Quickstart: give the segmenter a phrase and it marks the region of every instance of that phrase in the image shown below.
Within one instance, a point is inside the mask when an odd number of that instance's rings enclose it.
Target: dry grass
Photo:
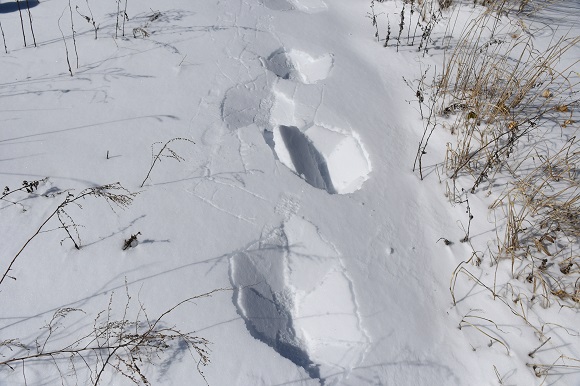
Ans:
[[[549,306],[553,297],[560,305],[575,306],[580,305],[580,256],[578,252],[578,245],[580,237],[580,183],[577,179],[580,175],[580,149],[577,138],[573,137],[560,151],[553,155],[541,157],[538,166],[522,177],[514,180],[500,197],[496,200],[491,209],[502,209],[506,215],[504,238],[499,243],[498,257],[512,259],[512,275],[517,278],[523,278],[533,286],[532,292],[540,291],[544,306]],[[513,268],[521,261],[529,262],[516,272]]]
[[[549,357],[546,353],[558,349],[548,333],[551,329],[543,318],[538,318],[534,307],[553,308],[556,312],[564,306],[576,313],[580,308],[580,139],[578,133],[580,81],[578,51],[580,37],[562,34],[543,46],[528,29],[525,20],[504,16],[518,10],[527,17],[538,8],[535,1],[515,2],[502,0],[486,3],[479,16],[466,26],[455,47],[446,53],[443,72],[432,88],[437,103],[433,105],[437,116],[428,120],[426,127],[446,127],[456,140],[448,142],[442,171],[450,200],[455,203],[466,202],[468,195],[486,195],[492,199],[488,215],[495,220],[497,239],[488,241],[485,252],[473,250],[472,257],[458,265],[451,277],[450,290],[454,306],[463,299],[457,296],[457,284],[460,279],[483,289],[518,319],[527,325],[538,339],[529,355]],[[577,368],[578,359],[567,357],[560,352],[554,364],[537,363],[529,365],[538,377],[548,377],[563,368]],[[501,343],[507,348],[514,337],[504,334],[491,319],[477,317],[480,322],[476,329],[489,340]],[[472,327],[474,318],[463,318],[459,324]],[[423,139],[419,145],[418,158],[425,150],[426,144]],[[486,260],[492,262],[489,269],[481,262]],[[567,332],[571,327],[559,326]],[[537,351],[549,342],[548,348]]]
[[[497,185],[505,188],[490,209],[500,211],[498,227],[504,227],[504,237],[498,239],[497,258],[511,258],[513,277],[523,277],[533,285],[533,293],[540,292],[545,306],[550,304],[550,297],[577,302],[577,286],[571,287],[568,278],[575,277],[579,267],[576,261],[580,231],[578,169],[580,147],[575,135],[575,108],[579,105],[575,95],[580,91],[580,76],[573,70],[580,60],[574,60],[562,65],[567,53],[580,43],[580,38],[567,36],[555,39],[541,51],[531,35],[513,33],[513,26],[525,23],[507,23],[498,16],[507,2],[496,2],[466,27],[455,49],[447,56],[443,73],[437,85],[439,113],[447,118],[445,124],[456,137],[456,143],[448,146],[443,170],[456,186],[458,179],[469,184],[468,190],[473,194],[485,190],[490,195]],[[522,259],[528,259],[529,263],[515,272]]]
[[[571,69],[580,62],[576,61],[563,68],[557,68],[565,54],[580,42],[580,37],[561,37],[542,50],[535,47],[533,38],[525,34],[514,37],[509,27],[503,27],[495,13],[487,11],[471,22],[464,32],[456,47],[446,59],[444,71],[438,85],[440,102],[438,108],[441,114],[449,118],[447,125],[457,137],[457,143],[448,150],[445,168],[452,179],[465,174],[473,177],[472,192],[507,165],[513,165],[513,154],[521,138],[536,135],[556,123],[564,127],[574,122],[571,106],[577,104],[574,93],[578,88],[578,75]]]
[[[219,289],[189,298],[176,304],[154,319],[150,319],[143,304],[139,302],[135,316],[131,319],[132,298],[130,294],[126,283],[126,303],[116,311],[112,293],[106,309],[97,314],[91,328],[77,338],[66,332],[74,329],[73,314],[86,313],[79,308],[63,308],[56,311],[51,319],[41,330],[41,334],[32,341],[25,343],[17,339],[8,339],[0,342],[0,376],[3,371],[15,372],[18,368],[26,385],[26,369],[38,364],[53,365],[59,373],[62,383],[71,376],[78,383],[96,385],[101,384],[108,374],[124,378],[137,385],[152,385],[147,375],[150,366],[169,365],[177,352],[184,351],[189,353],[194,362],[192,367],[207,384],[202,368],[210,363],[209,352],[209,341],[191,332],[184,332],[175,327],[165,323],[165,319],[178,308],[199,299],[209,297],[223,289]],[[120,318],[113,318],[114,313],[121,314]],[[82,380],[86,374],[80,371],[85,368],[87,379]]]

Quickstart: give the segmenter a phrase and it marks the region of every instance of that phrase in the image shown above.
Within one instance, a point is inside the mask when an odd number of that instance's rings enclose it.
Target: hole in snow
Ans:
[[[352,282],[347,275],[339,253],[333,245],[324,239],[315,225],[297,216],[290,215],[288,220],[264,236],[260,241],[230,258],[230,279],[234,289],[233,302],[251,335],[271,347],[282,356],[303,368],[312,379],[318,379],[320,384],[339,384],[340,380],[361,362],[370,343],[370,339],[363,327]]]
[[[333,66],[334,60],[332,54],[326,54],[317,58],[315,58],[304,52],[296,50],[292,50],[287,54],[300,76],[301,82],[309,84],[316,83],[317,81],[325,79],[328,77]]]
[[[264,62],[265,67],[279,77],[283,79],[292,79],[307,84],[313,84],[328,77],[333,66],[334,60],[332,54],[326,54],[316,58],[302,51],[296,50],[285,51],[282,47],[269,56]]]
[[[234,303],[245,322],[248,330],[253,337],[265,343],[281,355],[304,369],[312,379],[320,378],[319,366],[312,362],[302,342],[297,338],[293,323],[292,312],[292,298],[286,286],[284,274],[288,247],[287,239],[282,229],[277,229],[266,240],[262,240],[257,250],[250,252],[237,254],[230,260],[230,270],[231,280],[235,288],[234,297]]]
[[[317,188],[326,190],[330,194],[336,193],[330,177],[328,167],[324,158],[308,138],[296,127],[280,126],[277,132],[280,136],[276,142],[276,131],[274,135],[275,150],[281,161],[311,185]],[[281,142],[284,146],[277,146],[276,144]],[[285,154],[281,155],[284,151],[285,149]]]
[[[264,62],[265,67],[277,76],[283,79],[290,79],[290,76],[294,69],[294,68],[285,51],[281,48],[272,53]]]
[[[317,188],[326,190],[329,194],[346,194],[351,193],[361,188],[363,183],[368,179],[368,175],[372,169],[368,156],[355,132],[350,133],[337,129],[331,129],[318,125],[314,125],[303,131],[293,126],[280,126],[275,129],[273,134],[274,146],[274,152],[280,161],[311,185]]]

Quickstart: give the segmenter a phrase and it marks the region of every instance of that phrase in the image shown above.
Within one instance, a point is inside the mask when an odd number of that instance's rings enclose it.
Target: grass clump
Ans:
[[[575,314],[580,310],[580,145],[578,134],[580,80],[578,51],[580,36],[550,30],[552,39],[536,39],[538,30],[532,30],[533,10],[542,12],[536,1],[519,2],[500,0],[474,6],[479,13],[467,23],[457,40],[448,39],[453,46],[445,50],[443,67],[428,88],[422,74],[416,94],[426,129],[419,144],[414,168],[423,180],[423,157],[432,134],[444,128],[449,136],[444,160],[434,168],[446,184],[449,201],[467,208],[469,219],[462,242],[472,247],[471,257],[458,265],[452,275],[450,289],[454,306],[464,299],[457,296],[457,282],[460,277],[482,289],[531,330],[538,341],[531,344],[529,357],[540,356],[550,359],[551,349],[557,348],[551,324],[544,319],[550,310],[538,315],[538,308],[560,310],[564,308]],[[469,235],[473,217],[469,197],[476,195],[489,203],[488,218],[493,218],[496,237],[474,247]],[[509,351],[511,337],[489,318],[474,315],[462,319],[459,325],[473,327],[473,320],[483,323],[486,329],[475,328],[490,344],[499,343]],[[544,378],[555,374],[560,367],[574,368],[579,360],[561,354],[554,362],[562,366],[545,366],[542,358],[530,364],[536,376]],[[561,344],[568,344],[567,338],[558,336]],[[481,316],[490,310],[481,309]]]
[[[454,181],[461,179],[471,193],[487,191],[490,195],[496,186],[506,187],[491,209],[503,209],[505,236],[498,240],[498,258],[532,258],[525,271],[540,279],[544,294],[570,298],[561,293],[561,275],[567,276],[572,271],[574,256],[578,247],[579,225],[578,157],[580,147],[576,137],[574,108],[578,106],[579,76],[573,70],[580,60],[565,60],[567,54],[580,43],[580,37],[563,36],[553,40],[543,49],[537,47],[532,36],[525,34],[516,34],[493,12],[487,10],[466,27],[456,47],[447,57],[443,73],[437,85],[438,99],[438,111],[444,118],[444,125],[456,136],[456,144],[449,144],[444,166],[447,176]],[[557,244],[560,256],[565,249],[570,256],[557,262],[547,246]],[[548,266],[564,267],[546,280]]]
[[[210,341],[191,332],[184,332],[174,326],[168,325],[165,321],[172,312],[188,303],[211,296],[222,289],[215,290],[183,300],[154,318],[149,318],[145,306],[139,301],[136,310],[129,292],[127,281],[125,281],[126,301],[122,307],[115,307],[114,292],[110,296],[107,308],[98,313],[95,317],[90,328],[70,334],[79,318],[74,315],[86,316],[86,312],[79,308],[67,307],[56,310],[52,317],[33,341],[27,342],[17,339],[6,339],[0,342],[0,374],[5,371],[20,372],[26,384],[26,370],[40,364],[55,367],[63,384],[66,378],[72,377],[84,384],[97,385],[105,383],[106,378],[110,376],[121,376],[136,384],[151,385],[147,372],[149,366],[165,365],[175,353],[184,350],[189,353],[195,363],[194,367],[203,380],[207,384],[202,368],[210,363]]]

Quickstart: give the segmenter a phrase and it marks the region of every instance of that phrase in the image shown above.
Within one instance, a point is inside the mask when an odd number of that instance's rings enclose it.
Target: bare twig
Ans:
[[[83,18],[90,24],[92,24],[94,30],[95,36],[95,40],[97,39],[98,27],[95,22],[93,14],[89,4],[89,0],[86,0],[87,6],[88,9],[91,16],[87,16],[80,13],[78,5],[76,6],[76,10],[79,15]]]
[[[117,4],[116,21],[115,34],[115,38],[118,38],[119,23],[120,7],[121,0],[115,0]]]
[[[8,50],[7,48],[5,36],[4,31],[2,27],[2,23],[0,21],[0,31],[2,35],[5,51],[6,54],[8,54]]]
[[[176,160],[180,162],[184,160],[183,157],[179,156],[175,151],[168,147],[172,142],[179,141],[185,141],[190,143],[195,144],[195,142],[189,139],[177,137],[170,140],[165,143],[156,155],[152,154],[152,163],[150,168],[147,174],[140,187],[143,187],[145,183],[149,177],[156,163],[161,160],[162,157],[171,158]],[[160,143],[154,143],[152,146],[152,152],[154,145]]]
[[[128,0],[125,0],[125,5],[123,13],[122,33],[123,38],[125,35],[125,22],[129,20],[127,12],[127,4]]]
[[[71,27],[73,43],[75,53],[76,61],[76,67],[78,70],[79,66],[79,60],[76,42],[76,32],[74,28],[73,13],[71,3],[71,1],[69,0],[68,3],[70,14]]]
[[[34,34],[32,18],[29,4],[29,0],[26,0],[27,11],[29,16],[30,27],[33,39],[34,45],[36,48],[37,46],[35,38],[35,34]]]
[[[27,46],[25,33],[24,28],[22,12],[20,4],[20,0],[16,0],[17,5],[19,13],[21,24],[22,33],[25,47]]]
[[[65,8],[62,13],[58,20],[58,26],[61,33],[61,34],[65,48],[66,60],[68,67],[69,72],[72,78],[73,74],[72,69],[70,64],[68,48],[64,34],[60,25],[60,21],[64,15],[66,8]]]
[[[534,358],[534,354],[547,343],[550,341],[551,337],[547,337],[549,338],[547,339],[539,346],[528,354],[531,358]]]
[[[82,190],[78,196],[69,193],[62,203],[58,205],[54,211],[47,217],[37,229],[35,233],[28,239],[12,259],[0,280],[0,285],[4,281],[11,269],[16,260],[35,237],[42,231],[44,227],[50,220],[56,216],[62,225],[68,236],[73,242],[78,250],[80,247],[70,233],[67,226],[59,216],[67,213],[63,211],[67,205],[72,204],[79,205],[79,201],[87,197],[99,197],[104,199],[109,205],[114,204],[119,207],[124,208],[131,204],[137,193],[132,193],[128,191],[119,183],[115,183]],[[73,226],[76,226],[73,221]]]
[[[70,343],[55,348],[47,349],[51,344],[53,333],[58,329],[67,329],[62,323],[70,313],[83,310],[72,308],[58,309],[44,328],[48,332],[42,345],[37,343],[34,351],[16,339],[0,342],[0,348],[5,347],[11,350],[20,349],[28,352],[23,355],[12,355],[0,360],[0,366],[6,366],[12,369],[20,362],[23,366],[31,360],[46,359],[52,362],[56,367],[64,380],[64,375],[57,364],[56,360],[69,360],[72,370],[76,372],[75,362],[84,364],[90,373],[90,377],[92,385],[98,385],[107,369],[111,369],[138,384],[149,384],[142,364],[153,364],[166,352],[184,344],[196,358],[198,374],[207,382],[201,367],[209,364],[209,341],[192,333],[182,331],[174,327],[165,326],[163,320],[176,309],[195,300],[209,297],[218,292],[232,290],[227,288],[219,288],[203,294],[190,297],[178,303],[153,320],[147,318],[144,305],[140,302],[137,317],[133,322],[128,319],[128,310],[131,300],[126,283],[127,299],[121,319],[115,320],[111,318],[113,296],[110,297],[108,308],[97,314],[91,331]],[[140,319],[144,315],[146,319]]]

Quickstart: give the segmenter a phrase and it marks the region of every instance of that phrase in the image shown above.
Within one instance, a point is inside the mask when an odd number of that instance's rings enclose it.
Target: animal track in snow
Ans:
[[[326,190],[329,194],[348,194],[360,189],[367,179],[372,167],[367,153],[355,132],[349,132],[334,128],[328,128],[321,125],[313,125],[302,131],[296,127],[282,125],[274,129],[273,135],[274,151],[279,160],[285,165],[314,187]]]
[[[297,213],[301,206],[299,197],[291,194],[283,194],[280,198],[275,208],[275,212],[282,215],[285,221],[289,220],[291,217]]]
[[[280,354],[305,370],[311,378],[318,379],[323,384],[336,374],[343,376],[360,363],[368,347],[370,340],[362,326],[352,282],[346,274],[339,254],[334,247],[323,238],[316,227],[308,221],[293,216],[281,226],[272,230],[253,246],[233,256],[230,260],[230,278],[235,289],[233,301],[252,336],[266,343]]]
[[[282,48],[271,54],[268,58],[263,60],[266,68],[282,79],[292,79],[307,84],[313,84],[328,77],[334,64],[333,54],[326,54],[316,58],[302,51],[292,49],[288,52]]]

